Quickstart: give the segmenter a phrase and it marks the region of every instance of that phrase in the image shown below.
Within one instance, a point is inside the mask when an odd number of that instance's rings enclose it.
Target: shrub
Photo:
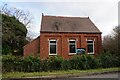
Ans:
[[[51,56],[53,57],[49,57],[48,61],[49,59],[49,66],[50,70],[60,70],[62,65],[61,65],[63,61],[63,58],[59,56]]]
[[[104,68],[115,67],[117,67],[119,62],[117,61],[119,60],[108,52],[104,53],[106,52],[101,53],[99,56],[98,54],[96,58],[98,58],[100,63],[100,66]]]
[[[113,63],[114,61],[113,65],[116,67],[120,67],[120,60],[119,56],[115,56],[114,59]]]
[[[3,56],[2,59],[2,72],[10,72],[11,70],[11,66],[13,63],[12,64],[13,60],[11,60],[11,57],[9,56],[5,56],[7,57]],[[9,59],[9,57],[10,57],[10,58]],[[8,63],[8,61],[9,61],[9,62]],[[8,66],[10,67],[7,67]]]
[[[31,56],[25,58],[16,56],[8,55],[3,55],[2,60],[2,71],[5,72],[13,72],[17,71],[30,72],[45,71],[62,70],[70,70],[75,69],[79,70],[90,69],[101,68],[118,67],[120,66],[120,62],[119,57],[113,57],[111,54],[107,53],[102,53],[100,54],[95,57],[91,55],[86,54],[78,55],[74,56],[73,58],[68,60],[64,60],[62,57],[58,56],[53,56],[48,58],[44,60],[40,60],[40,58],[39,57],[35,57]]]
[[[24,58],[22,66],[23,66],[23,71],[28,72],[42,71],[41,70],[41,61],[39,57],[36,57],[30,56],[25,58]]]
[[[90,69],[88,62],[88,59],[86,58],[88,58],[86,54],[85,55],[81,55],[81,59],[83,64],[82,67],[82,69]]]
[[[86,55],[87,63],[86,64],[87,68],[85,69],[94,69],[100,67],[98,65],[99,63],[97,59],[92,55]]]
[[[80,70],[87,69],[93,69],[98,68],[99,64],[98,66],[99,63],[97,59],[95,58],[94,57],[94,56],[86,54],[82,54],[84,55],[80,55],[73,57],[70,61],[71,65],[71,69],[82,69]]]
[[[2,54],[6,55],[9,54],[9,55],[13,53],[12,52],[11,48],[7,45],[3,44],[5,45],[2,45]]]
[[[41,71],[41,62],[39,58],[38,57],[34,57],[30,56],[26,58],[18,57],[18,56],[4,55],[2,58],[2,71],[5,72],[10,72],[19,71],[30,72]]]
[[[63,60],[63,62],[61,64],[61,69],[64,70],[70,70],[71,69],[70,60]]]
[[[41,65],[42,69],[42,71],[46,71],[45,72],[49,70],[50,69],[49,66],[49,62],[46,58],[45,60],[43,60]]]
[[[9,55],[3,55],[2,60],[2,72],[8,72],[17,71],[21,71],[22,70],[21,67],[22,69],[21,63],[22,65],[22,58],[21,57],[17,57]]]
[[[81,59],[81,56],[77,55],[79,56],[74,56],[70,61],[71,70],[72,69],[82,69],[83,65],[83,63]]]

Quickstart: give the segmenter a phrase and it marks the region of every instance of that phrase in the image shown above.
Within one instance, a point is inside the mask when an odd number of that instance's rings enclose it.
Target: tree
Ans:
[[[22,48],[25,44],[27,42],[26,39],[27,30],[24,24],[20,22],[19,23],[19,19],[18,21],[14,16],[5,15],[5,14],[0,14],[1,15],[2,15],[2,53],[5,54],[13,53],[15,56],[16,54],[14,53],[17,53],[17,55],[23,54],[22,53]]]
[[[9,8],[7,4],[3,4],[2,7],[2,9],[0,11],[1,14],[4,14],[9,16],[13,16],[27,27],[27,28],[29,27],[31,26],[29,26],[33,18],[30,14],[30,12],[28,11],[25,12],[25,11],[15,8]]]
[[[116,47],[116,51],[115,51],[117,56],[119,56],[120,52],[120,26],[116,26],[113,30],[114,32],[114,36],[115,34],[114,39],[114,43],[115,45],[114,46]]]
[[[0,15],[2,15],[2,53],[5,54],[12,53],[16,52],[21,54],[22,52],[22,48],[25,44],[28,41],[26,40],[30,40],[32,38],[26,35],[31,33],[28,32],[30,31],[27,31],[28,28],[30,28],[33,17],[30,15],[29,11],[24,11],[16,8],[12,8],[7,5],[9,4],[4,4],[1,6]],[[27,38],[29,37],[30,39]]]
[[[108,51],[112,54],[116,56],[119,56],[120,52],[120,26],[116,26],[113,30],[113,33],[110,35],[104,36],[103,41],[103,47],[104,51]]]
[[[33,21],[32,22],[33,18],[33,15],[32,17],[29,11],[24,11],[16,8],[12,8],[7,4],[3,4],[1,7],[0,13],[5,15],[12,16],[13,16],[18,20],[25,25],[28,30],[27,34],[28,34],[26,38],[28,41],[30,37],[30,40],[33,38],[29,35],[31,34],[29,28],[31,28],[32,25],[31,25]]]

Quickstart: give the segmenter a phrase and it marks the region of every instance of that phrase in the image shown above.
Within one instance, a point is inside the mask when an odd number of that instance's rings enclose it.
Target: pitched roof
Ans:
[[[89,17],[69,17],[55,16],[44,16],[43,14],[42,19],[41,28],[41,32],[68,32],[83,33],[101,33],[99,30],[90,19]]]

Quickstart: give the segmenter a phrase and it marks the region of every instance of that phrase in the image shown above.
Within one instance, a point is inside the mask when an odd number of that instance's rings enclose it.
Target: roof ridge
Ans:
[[[80,16],[82,17],[76,16],[59,16],[47,15],[42,15],[45,17],[52,17],[65,18],[89,18],[89,16]]]

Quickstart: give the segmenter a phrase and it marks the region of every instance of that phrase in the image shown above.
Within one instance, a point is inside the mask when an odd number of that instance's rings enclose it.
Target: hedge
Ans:
[[[92,69],[101,68],[118,67],[120,67],[120,61],[118,59],[107,53],[104,53],[95,57],[91,55],[85,54],[81,55],[77,55],[73,57],[74,58],[68,60],[64,60],[62,57],[58,56],[56,56],[50,57],[44,60],[42,60],[38,57],[30,56],[25,58],[23,57],[19,57],[8,55],[4,55],[2,58],[2,71],[5,72],[17,72],[15,71],[22,72],[40,72],[45,71],[62,70],[70,70],[74,69],[79,70]]]

